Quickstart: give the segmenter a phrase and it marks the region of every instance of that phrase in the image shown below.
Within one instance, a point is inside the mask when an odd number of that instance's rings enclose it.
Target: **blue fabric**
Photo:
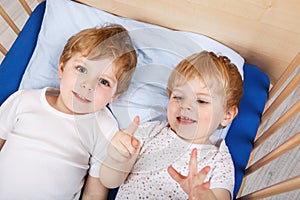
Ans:
[[[245,169],[253,146],[253,142],[260,123],[260,119],[268,96],[268,92],[270,83],[268,76],[261,71],[255,66],[244,64],[244,94],[242,98],[239,110],[238,116],[233,121],[225,139],[226,143],[228,146],[234,162],[235,170],[235,179],[234,198],[237,194],[241,185],[244,174]]]
[[[1,87],[0,94],[0,106],[6,99],[6,98],[16,91],[18,88],[24,72],[33,52],[34,51],[42,21],[45,9],[46,1],[40,3],[32,13],[15,41],[0,65],[0,83]]]

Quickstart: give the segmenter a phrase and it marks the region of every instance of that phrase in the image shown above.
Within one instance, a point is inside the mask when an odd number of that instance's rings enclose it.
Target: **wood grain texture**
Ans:
[[[280,157],[272,161],[258,170],[246,177],[244,188],[242,192],[243,197],[245,195],[280,182],[300,175],[300,146],[298,143],[298,146]],[[251,163],[252,164],[258,161],[270,152],[274,150],[278,147],[283,144],[289,139],[295,136],[300,130],[300,113],[298,112],[290,121],[280,128],[270,137],[259,146],[254,152]],[[297,86],[293,92],[291,92],[287,98],[265,122],[262,126],[262,133],[266,131],[286,112],[295,104],[296,105],[300,100],[300,85]],[[266,198],[263,198],[267,200],[296,199],[300,199],[300,189],[293,191]],[[300,69],[300,65],[296,65],[298,66],[287,81],[288,82],[298,73]],[[284,84],[273,97],[271,100],[271,103],[281,92],[282,88],[284,88],[286,84]]]
[[[23,27],[26,21],[29,17],[27,12],[24,9],[20,1],[16,0],[0,0],[0,4],[7,14],[13,21],[17,28],[21,30]],[[2,50],[9,50],[13,43],[17,37],[17,35],[9,25],[7,24],[2,16],[0,16],[0,44],[2,45],[1,49],[2,49],[0,54],[0,64],[4,58],[5,51],[2,51]],[[36,0],[26,0],[27,5],[32,9],[36,7],[39,2]]]

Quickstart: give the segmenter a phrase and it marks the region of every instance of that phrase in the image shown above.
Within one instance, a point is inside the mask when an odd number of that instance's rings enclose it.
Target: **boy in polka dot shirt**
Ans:
[[[218,129],[224,128],[237,116],[240,100],[243,94],[243,82],[236,66],[225,56],[217,56],[212,52],[203,51],[192,55],[180,62],[171,74],[169,78],[167,91],[169,98],[167,110],[167,121],[152,121],[139,126],[139,117],[135,118],[133,122],[127,129],[117,132],[112,139],[108,149],[108,153],[100,172],[101,181],[106,187],[113,188],[120,186],[116,199],[119,199],[205,199],[231,199],[234,185],[234,168],[232,159],[224,140],[220,140],[214,144],[210,141],[210,136]]]

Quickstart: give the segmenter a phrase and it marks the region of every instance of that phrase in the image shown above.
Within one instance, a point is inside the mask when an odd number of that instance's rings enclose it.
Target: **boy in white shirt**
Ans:
[[[128,89],[137,61],[137,56],[127,30],[116,23],[99,28],[92,28],[81,31],[69,39],[63,50],[58,67],[58,75],[60,79],[60,89],[50,88],[45,88],[37,90],[24,90],[18,91],[9,97],[0,107],[0,199],[31,199],[42,200],[79,199],[85,179],[86,183],[82,199],[105,199],[108,191],[101,183],[99,179],[99,169],[106,152],[107,145],[113,135],[119,129],[116,120],[106,106]],[[88,175],[86,180],[87,171]]]

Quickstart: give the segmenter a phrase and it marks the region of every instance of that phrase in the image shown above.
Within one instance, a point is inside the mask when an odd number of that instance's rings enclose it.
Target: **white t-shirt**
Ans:
[[[84,182],[84,178],[88,170],[90,175],[95,177],[99,177],[99,167],[105,155],[108,142],[118,129],[117,123],[109,110],[105,108],[96,113],[83,115],[71,115],[60,112],[49,105],[45,96],[46,92],[57,93],[60,92],[52,88],[45,88],[41,90],[29,90],[19,91],[15,93],[4,102],[0,108],[0,138],[7,140],[0,153],[0,199],[6,200],[13,199],[47,200],[48,199],[55,200],[78,199]]]
[[[142,143],[142,148],[139,156],[130,174],[124,184],[119,189],[117,195],[117,199],[168,199],[177,200],[188,199],[188,195],[181,189],[180,185],[171,178],[167,171],[167,167],[171,165],[178,171],[185,176],[188,174],[188,170],[191,150],[194,148],[198,148],[198,170],[199,170],[208,165],[213,169],[210,172],[207,176],[205,181],[210,180],[210,188],[223,188],[228,190],[232,194],[234,183],[234,168],[231,156],[224,141],[223,140],[219,148],[213,145],[201,144],[194,144],[188,143],[178,137],[169,127],[167,122],[160,122],[156,121],[142,124],[135,133],[135,135]]]

